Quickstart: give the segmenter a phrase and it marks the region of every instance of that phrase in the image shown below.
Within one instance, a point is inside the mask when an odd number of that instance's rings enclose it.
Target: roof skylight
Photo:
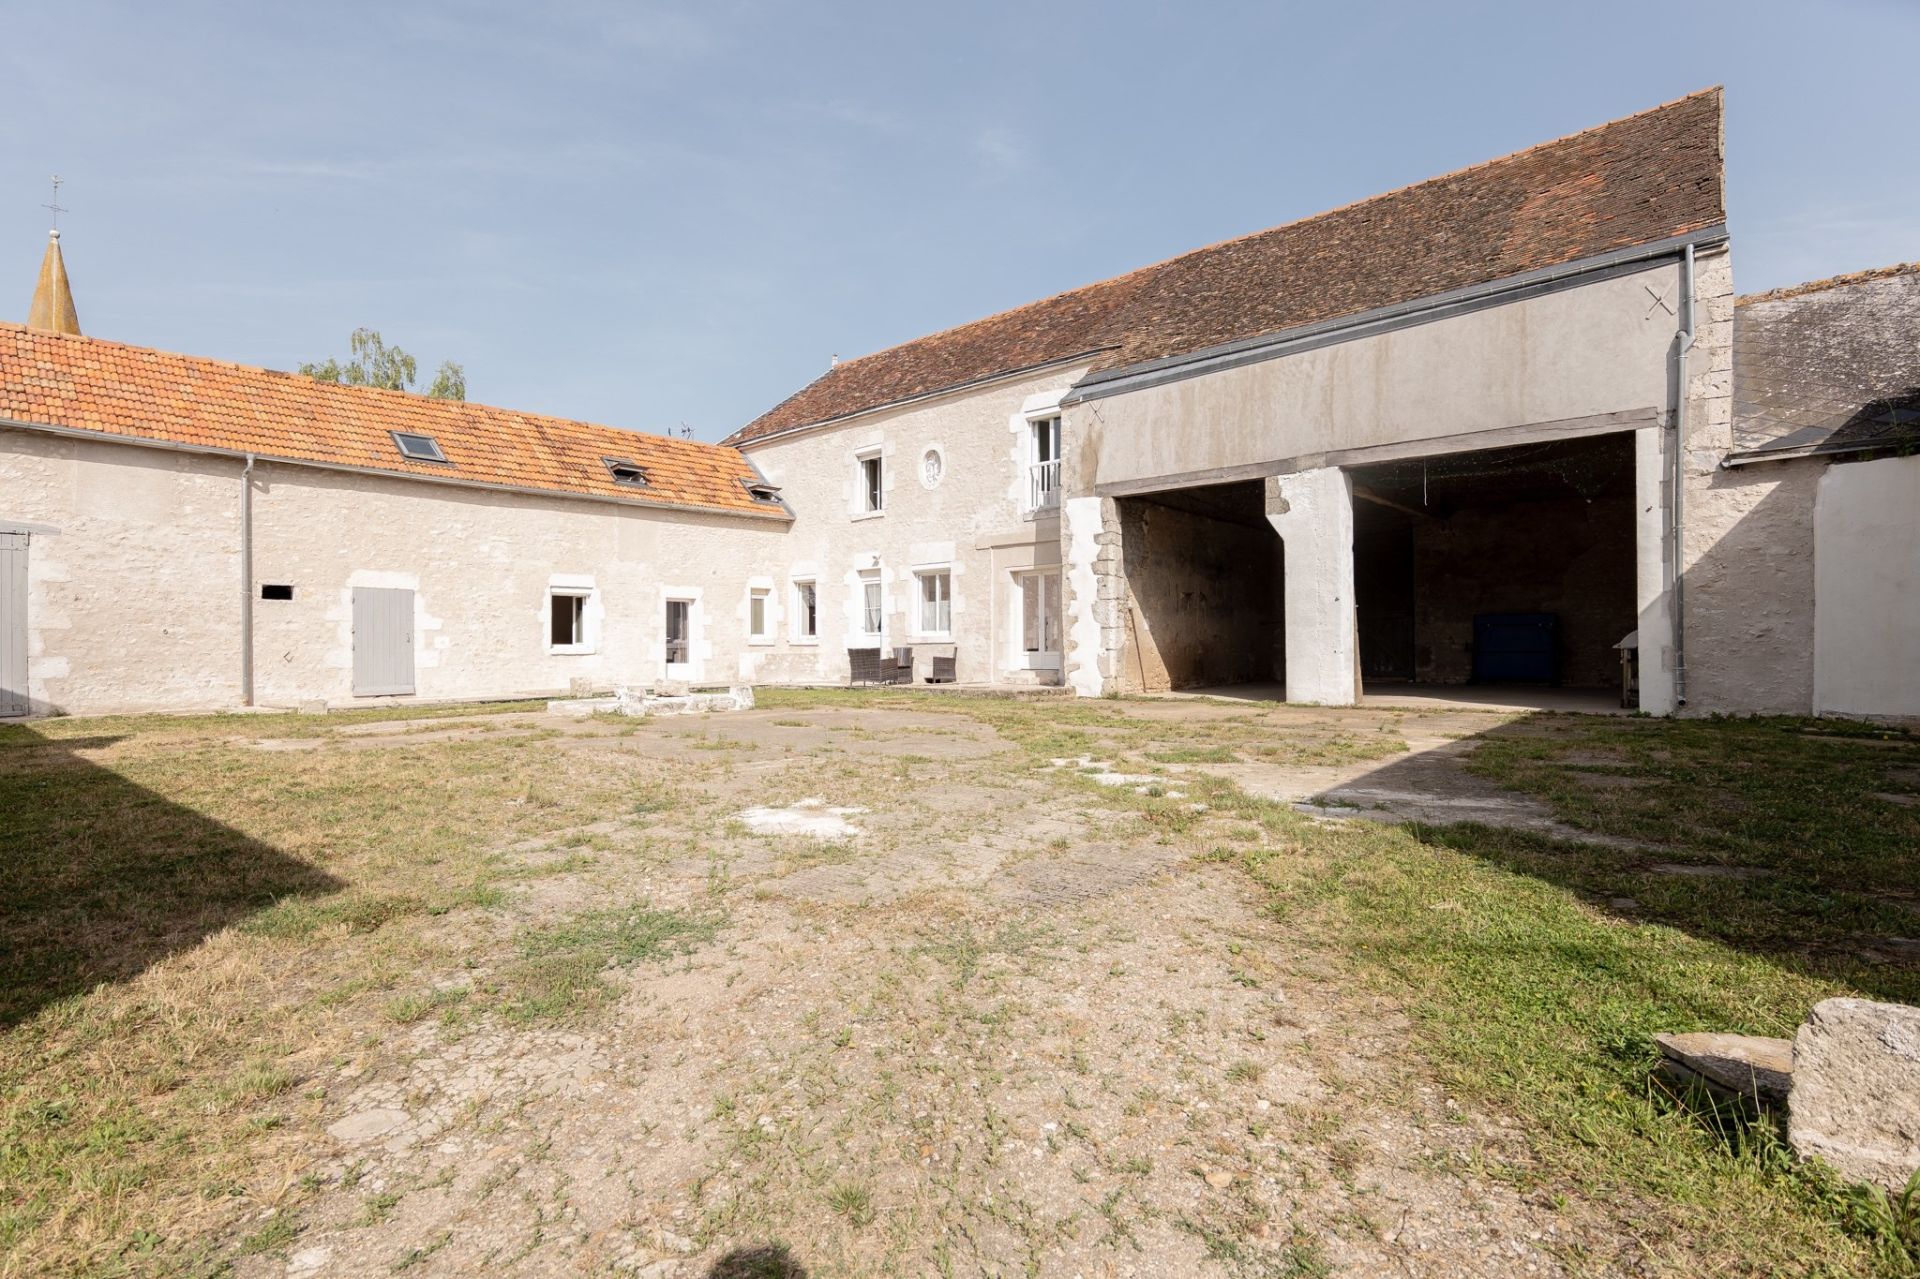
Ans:
[[[394,431],[390,433],[402,456],[410,460],[440,463],[448,463],[447,458],[434,438],[427,435]]]

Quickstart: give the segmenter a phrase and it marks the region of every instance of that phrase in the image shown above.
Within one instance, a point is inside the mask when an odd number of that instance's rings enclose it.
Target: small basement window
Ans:
[[[394,431],[390,433],[402,456],[412,460],[447,463],[447,458],[433,437],[427,435]]]
[[[263,584],[261,588],[261,600],[290,601],[294,598],[294,587],[290,584]]]
[[[646,487],[649,483],[646,469],[632,462],[613,458],[602,458],[615,484],[634,487]]]

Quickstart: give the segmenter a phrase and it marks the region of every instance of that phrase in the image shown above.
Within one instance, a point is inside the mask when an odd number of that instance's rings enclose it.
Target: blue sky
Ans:
[[[1827,4],[1061,4],[494,3],[46,3],[0,2],[0,319],[23,320],[47,226],[48,173],[65,176],[63,238],[83,326],[92,335],[284,369],[344,350],[355,325],[373,326],[422,361],[461,360],[473,399],[657,431],[684,421],[709,440],[750,419],[819,373],[828,363],[1586,127],[1718,82],[1727,85],[1729,197],[1737,288],[1746,291],[1920,257],[1920,152],[1899,60],[1920,45],[1920,5],[1882,0]]]

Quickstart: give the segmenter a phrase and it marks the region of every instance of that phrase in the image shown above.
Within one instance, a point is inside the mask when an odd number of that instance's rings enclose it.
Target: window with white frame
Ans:
[[[815,640],[818,634],[817,588],[814,580],[799,580],[794,582],[794,635],[797,640]]]
[[[769,619],[769,602],[770,590],[766,588],[751,588],[749,600],[749,638],[757,642],[769,642],[771,638]]]
[[[690,661],[691,601],[680,599],[670,599],[665,602],[665,636],[664,655],[668,666],[684,665]]]
[[[878,449],[860,455],[858,459],[859,470],[860,500],[859,509],[865,514],[877,514],[883,512],[885,503],[884,484],[884,464]]]
[[[1035,511],[1055,509],[1059,504],[1061,472],[1061,419],[1057,413],[1030,421],[1029,509]]]
[[[925,636],[946,636],[951,634],[951,570],[944,568],[919,571],[916,575],[919,587],[918,634]]]
[[[861,621],[863,634],[869,637],[880,637],[884,632],[884,609],[882,585],[879,570],[866,570],[860,574],[861,600]]]
[[[550,587],[548,606],[548,650],[555,654],[581,654],[593,652],[588,627],[587,603],[591,595],[591,588]]]

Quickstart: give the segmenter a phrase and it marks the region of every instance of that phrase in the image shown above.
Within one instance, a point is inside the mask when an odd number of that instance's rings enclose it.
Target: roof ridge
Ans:
[[[1907,274],[1920,274],[1920,259],[1878,267],[1867,268],[1736,297],[1735,306],[1742,306],[1779,300],[1880,279],[1896,278]]]
[[[1724,85],[1713,85],[1569,134],[1546,139],[1511,152],[1429,176],[1292,219],[1214,241],[1114,275],[1063,290],[848,359],[807,383],[808,387],[839,368],[923,342],[952,335],[970,327],[1004,319],[1018,313],[1162,269],[1195,256],[1212,253],[1238,243],[1333,216],[1423,187],[1511,162],[1544,149],[1564,145],[1702,97],[1723,95]]]

